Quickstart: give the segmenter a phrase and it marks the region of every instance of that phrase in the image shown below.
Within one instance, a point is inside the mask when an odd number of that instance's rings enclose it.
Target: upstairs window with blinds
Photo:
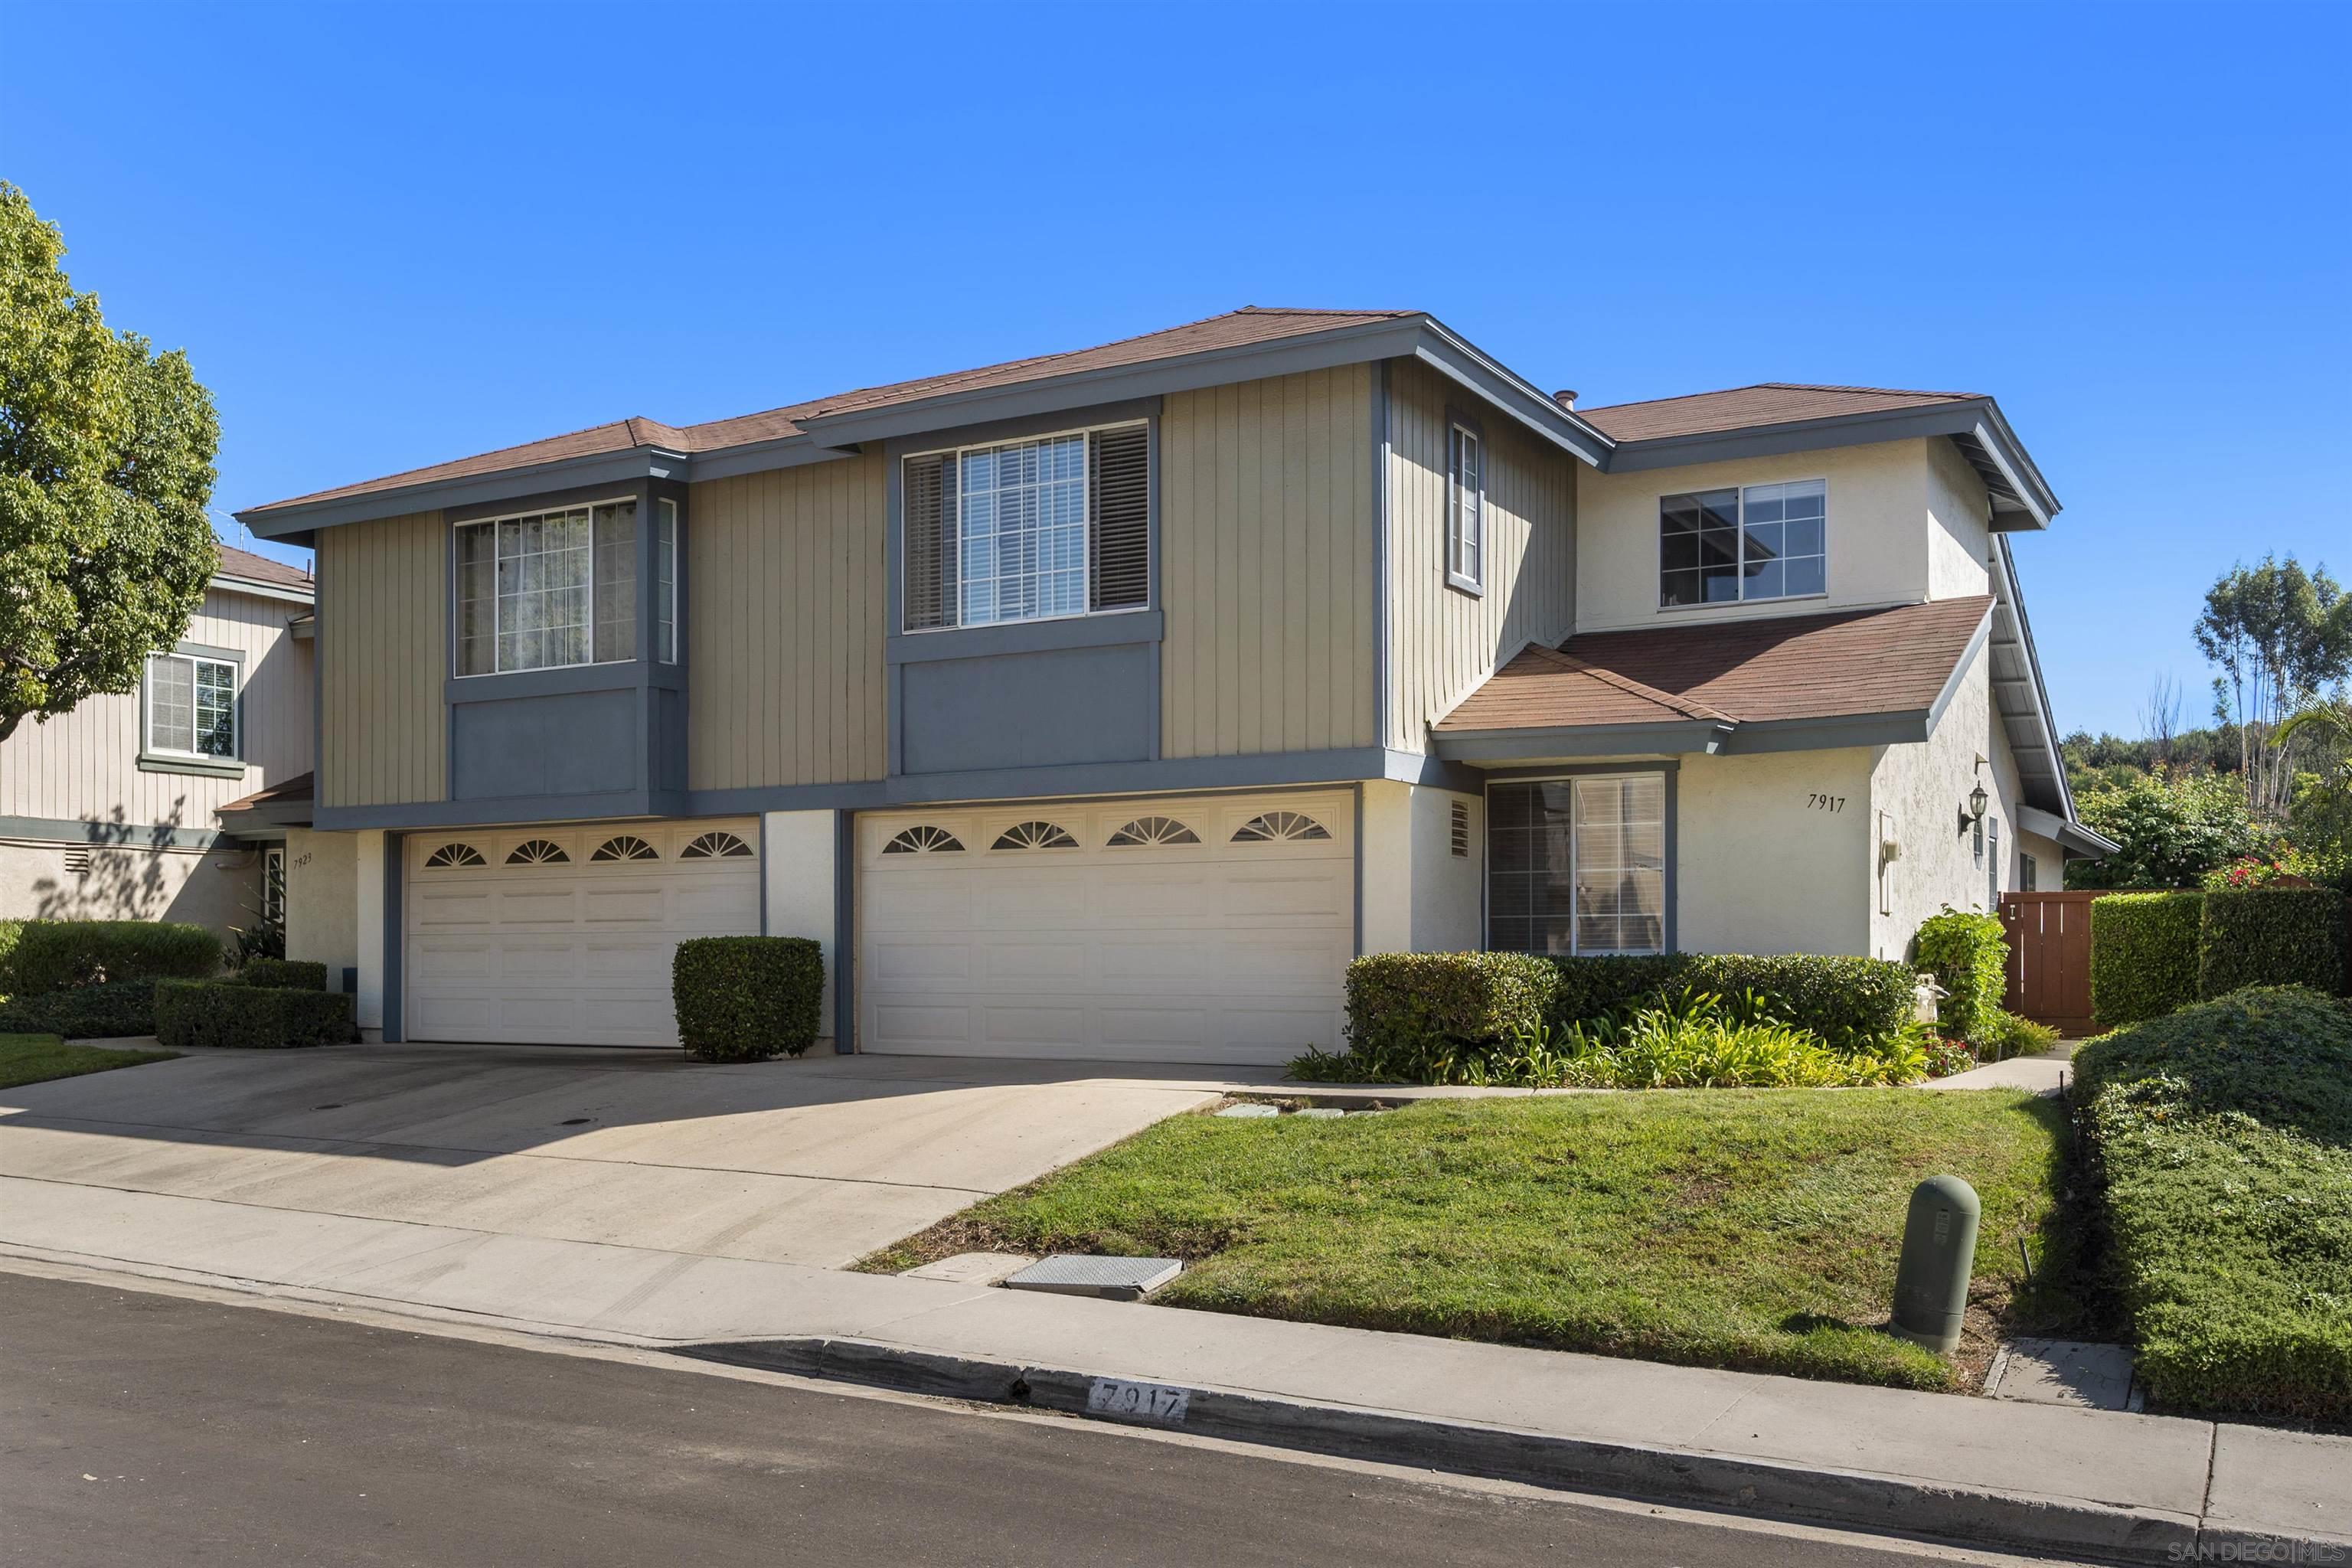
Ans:
[[[1478,430],[1459,421],[1450,425],[1447,526],[1447,576],[1451,585],[1475,593],[1482,591],[1484,561],[1484,444]]]
[[[1148,607],[1150,596],[1150,427],[1134,425],[908,458],[903,470],[905,626],[910,631],[1032,621]]]

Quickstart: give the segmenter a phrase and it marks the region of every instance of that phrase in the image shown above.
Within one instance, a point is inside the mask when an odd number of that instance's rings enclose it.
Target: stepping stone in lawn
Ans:
[[[1279,1116],[1280,1112],[1277,1107],[1259,1104],[1238,1104],[1219,1110],[1214,1114],[1219,1117],[1253,1119]]]

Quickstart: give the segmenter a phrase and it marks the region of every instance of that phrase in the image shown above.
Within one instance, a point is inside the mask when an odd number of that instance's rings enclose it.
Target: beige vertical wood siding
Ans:
[[[245,655],[240,698],[240,749],[248,765],[242,779],[140,771],[136,762],[142,746],[140,693],[96,696],[43,724],[27,719],[0,750],[0,816],[213,829],[217,806],[310,770],[312,763],[312,647],[289,635],[286,624],[306,608],[298,603],[250,595],[215,586],[180,641],[238,650]]]
[[[1530,639],[1557,644],[1573,629],[1577,459],[1530,436],[1497,411],[1483,410],[1478,420],[1486,439],[1486,579],[1483,597],[1449,587],[1445,568],[1445,513],[1448,486],[1447,406],[1476,411],[1467,394],[1414,361],[1396,361],[1391,377],[1391,517],[1388,574],[1391,676],[1385,743],[1400,750],[1425,752],[1427,729]]]
[[[879,780],[886,772],[884,550],[887,466],[877,453],[692,485],[686,524],[687,606],[683,612],[689,662],[688,786],[701,790]]]
[[[446,719],[442,688],[448,665],[446,530],[438,511],[342,525],[319,531],[315,569],[319,584],[320,715],[319,803],[329,807],[436,802],[446,797]]]
[[[1160,598],[1167,624],[1162,666],[1162,751],[1170,759],[1367,746],[1375,740],[1373,647],[1378,494],[1371,426],[1377,366],[1356,365],[1172,395],[1164,399],[1160,438]]]

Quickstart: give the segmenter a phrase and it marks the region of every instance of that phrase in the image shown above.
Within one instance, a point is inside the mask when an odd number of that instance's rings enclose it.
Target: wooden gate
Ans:
[[[2008,943],[2005,1007],[2009,1012],[2056,1027],[2071,1037],[2094,1031],[2088,973],[2091,950],[2090,905],[2102,893],[2087,890],[2002,893],[1999,909]]]

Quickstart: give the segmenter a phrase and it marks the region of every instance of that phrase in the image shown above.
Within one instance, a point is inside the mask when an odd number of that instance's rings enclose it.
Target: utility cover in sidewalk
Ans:
[[[1004,1280],[1005,1288],[1086,1296],[1116,1300],[1135,1300],[1175,1278],[1182,1270],[1181,1260],[1166,1258],[1054,1255]]]
[[[2017,1340],[2002,1347],[1987,1380],[1986,1393],[1993,1397],[2024,1402],[2121,1411],[2128,1408],[2133,1370],[2129,1351],[2119,1345],[2045,1340]]]

